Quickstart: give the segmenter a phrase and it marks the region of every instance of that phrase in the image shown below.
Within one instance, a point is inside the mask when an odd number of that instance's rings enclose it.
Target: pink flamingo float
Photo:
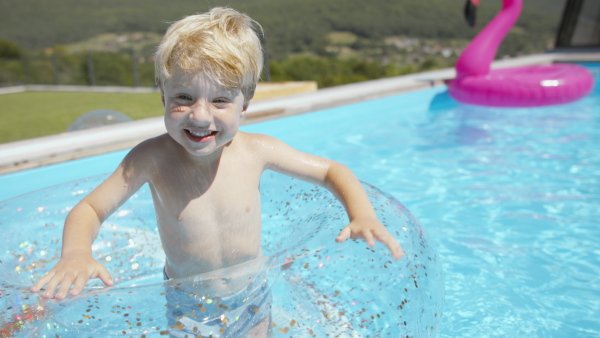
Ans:
[[[457,101],[469,104],[500,107],[531,107],[567,103],[580,99],[590,92],[594,84],[593,77],[585,67],[573,64],[562,64],[540,65],[491,70],[490,66],[503,39],[519,17],[522,7],[522,0],[502,0],[503,5],[499,14],[474,38],[461,55],[456,64],[457,77],[447,82],[449,94]],[[471,27],[474,23],[475,8],[479,5],[479,0],[468,0],[465,12]]]

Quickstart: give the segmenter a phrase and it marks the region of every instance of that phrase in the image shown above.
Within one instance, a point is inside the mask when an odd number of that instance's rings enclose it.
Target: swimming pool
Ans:
[[[446,297],[440,333],[442,337],[523,336],[549,337],[600,336],[600,235],[598,206],[600,201],[600,156],[596,150],[600,141],[600,91],[597,85],[592,95],[572,104],[532,109],[499,109],[460,105],[451,100],[443,87],[395,96],[247,126],[242,130],[273,135],[301,150],[334,159],[348,165],[361,179],[381,188],[403,202],[421,222],[437,246],[445,273]],[[60,173],[67,180],[111,170],[126,152],[118,152],[99,157],[6,175],[0,178],[3,189],[13,195],[43,186],[46,176]],[[596,79],[600,80],[600,64],[588,64]]]
[[[600,336],[600,210],[600,156],[597,150],[600,140],[600,91],[597,85],[592,95],[572,104],[534,109],[498,109],[459,105],[449,98],[443,87],[354,105],[297,117],[292,121],[279,120],[251,127],[247,130],[268,132],[304,150],[345,163],[361,178],[387,191],[404,203],[422,223],[436,243],[444,266],[446,285],[446,301],[440,336],[448,337],[521,336],[555,337]],[[600,77],[600,66],[589,65],[597,81]]]

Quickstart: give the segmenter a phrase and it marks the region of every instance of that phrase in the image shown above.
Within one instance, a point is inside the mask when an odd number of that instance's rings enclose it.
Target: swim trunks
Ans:
[[[230,296],[219,298],[214,298],[209,295],[201,294],[202,289],[184,285],[165,283],[167,306],[167,317],[169,328],[169,334],[173,337],[194,337],[200,335],[204,337],[223,338],[239,337],[245,334],[266,318],[270,317],[272,297],[265,278],[257,277],[252,284]],[[169,279],[164,271],[165,280]]]

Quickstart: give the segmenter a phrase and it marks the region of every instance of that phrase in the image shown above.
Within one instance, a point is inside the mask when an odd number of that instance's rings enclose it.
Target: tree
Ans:
[[[16,44],[8,40],[2,39],[0,39],[0,58],[9,59],[20,59],[23,54],[23,52],[21,48]]]

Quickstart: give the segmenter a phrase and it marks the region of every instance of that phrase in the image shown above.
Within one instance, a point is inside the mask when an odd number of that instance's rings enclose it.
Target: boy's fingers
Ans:
[[[112,286],[114,285],[114,281],[112,279],[110,274],[106,268],[104,267],[102,267],[98,273],[98,278],[100,278],[104,284],[108,286]]]
[[[43,293],[43,297],[47,298],[51,298],[54,294],[56,287],[60,284],[60,280],[56,275],[52,275],[54,276],[49,280]]]
[[[54,274],[50,272],[48,273],[38,280],[30,289],[31,292],[38,292],[51,278],[53,275]]]
[[[64,299],[69,291],[74,281],[74,278],[70,276],[65,276],[61,282],[60,281],[60,286],[58,291],[56,292],[55,297],[57,299]]]
[[[385,231],[375,231],[375,235],[379,241],[385,244],[391,252],[393,257],[396,259],[400,258],[405,254],[401,246],[398,242],[389,232]]]
[[[345,241],[350,237],[351,233],[351,232],[350,228],[346,227],[340,232],[340,233],[336,239],[336,242],[341,243]]]
[[[375,228],[376,229],[366,229],[354,235],[348,226],[341,231],[336,240],[339,243],[346,241],[348,238],[352,237],[353,238],[362,237],[365,241],[370,247],[375,247],[375,240],[379,241],[386,245],[392,254],[395,259],[399,259],[405,255],[404,251],[399,243],[387,230]]]
[[[368,230],[364,230],[366,231],[363,231],[363,237],[364,239],[370,247],[374,247],[375,245],[375,241],[373,236],[372,231]]]
[[[88,279],[83,276],[77,276],[74,283],[73,282],[73,287],[70,291],[69,294],[73,296],[75,296],[79,294],[83,289],[84,288],[87,281],[87,280]]]
[[[405,253],[404,252],[399,243],[394,240],[390,241],[392,242],[386,243],[386,244],[391,252],[393,257],[396,259],[399,259],[403,257]]]

